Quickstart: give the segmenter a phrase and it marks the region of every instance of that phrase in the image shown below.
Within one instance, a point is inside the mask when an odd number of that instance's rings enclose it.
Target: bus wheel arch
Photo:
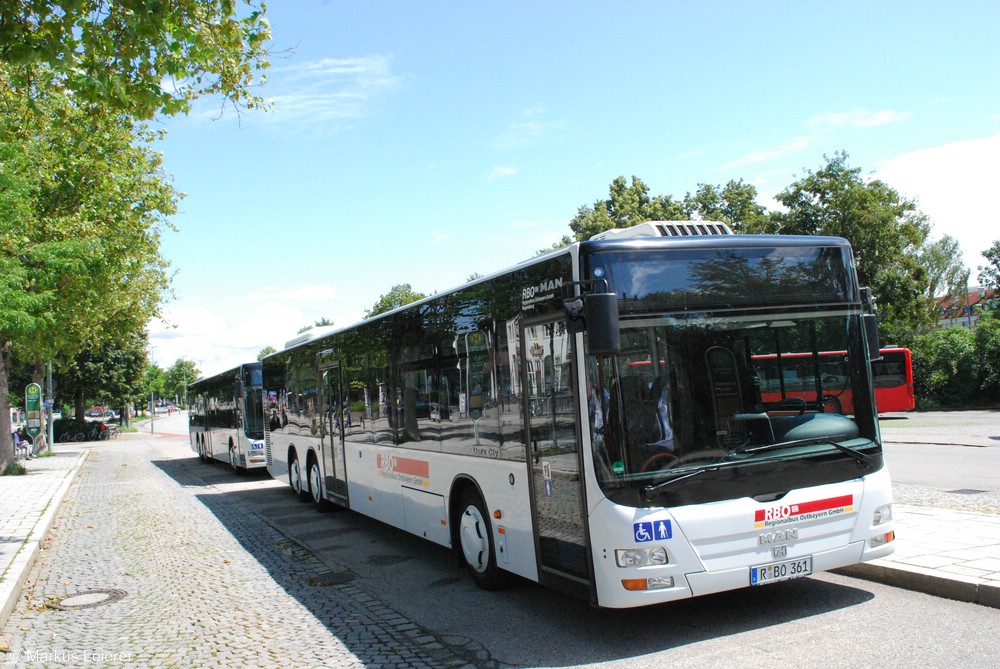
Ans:
[[[228,445],[229,462],[232,469],[237,473],[241,473],[245,470],[240,466],[235,445],[232,439],[230,439]]]
[[[309,497],[308,490],[304,490],[302,473],[296,449],[294,445],[289,445],[287,458],[288,466],[289,484],[292,490],[298,497],[303,502]]]
[[[461,479],[453,486],[452,503],[451,511],[453,532],[453,543],[476,585],[485,590],[496,590],[507,586],[510,581],[509,574],[498,567],[495,540],[493,534],[492,523],[482,493],[474,482],[468,479]]]

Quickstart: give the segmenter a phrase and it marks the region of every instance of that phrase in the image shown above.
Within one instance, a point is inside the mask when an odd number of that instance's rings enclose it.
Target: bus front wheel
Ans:
[[[489,518],[485,511],[485,505],[475,488],[467,488],[462,494],[460,507],[461,515],[459,526],[459,541],[464,560],[475,583],[484,590],[496,590],[507,584],[506,574],[497,565],[493,538]]]

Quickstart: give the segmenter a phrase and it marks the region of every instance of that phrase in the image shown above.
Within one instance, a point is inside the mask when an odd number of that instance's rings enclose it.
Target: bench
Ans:
[[[14,452],[15,460],[20,458],[27,459],[31,451],[30,442],[24,441],[19,444],[17,439],[12,433],[12,443]]]

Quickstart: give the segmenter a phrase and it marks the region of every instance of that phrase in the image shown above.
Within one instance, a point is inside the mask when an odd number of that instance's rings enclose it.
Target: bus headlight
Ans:
[[[668,556],[664,547],[654,547],[649,549],[643,548],[617,549],[615,552],[616,562],[619,567],[637,567],[655,565],[664,565],[668,563]]]
[[[878,507],[873,514],[873,525],[876,526],[892,521],[892,504],[888,504]]]

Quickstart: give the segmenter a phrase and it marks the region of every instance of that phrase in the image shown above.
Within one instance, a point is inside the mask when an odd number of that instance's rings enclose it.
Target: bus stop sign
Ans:
[[[36,383],[31,383],[25,388],[25,394],[26,431],[33,441],[40,434],[42,427],[42,412],[41,389],[40,385]]]

